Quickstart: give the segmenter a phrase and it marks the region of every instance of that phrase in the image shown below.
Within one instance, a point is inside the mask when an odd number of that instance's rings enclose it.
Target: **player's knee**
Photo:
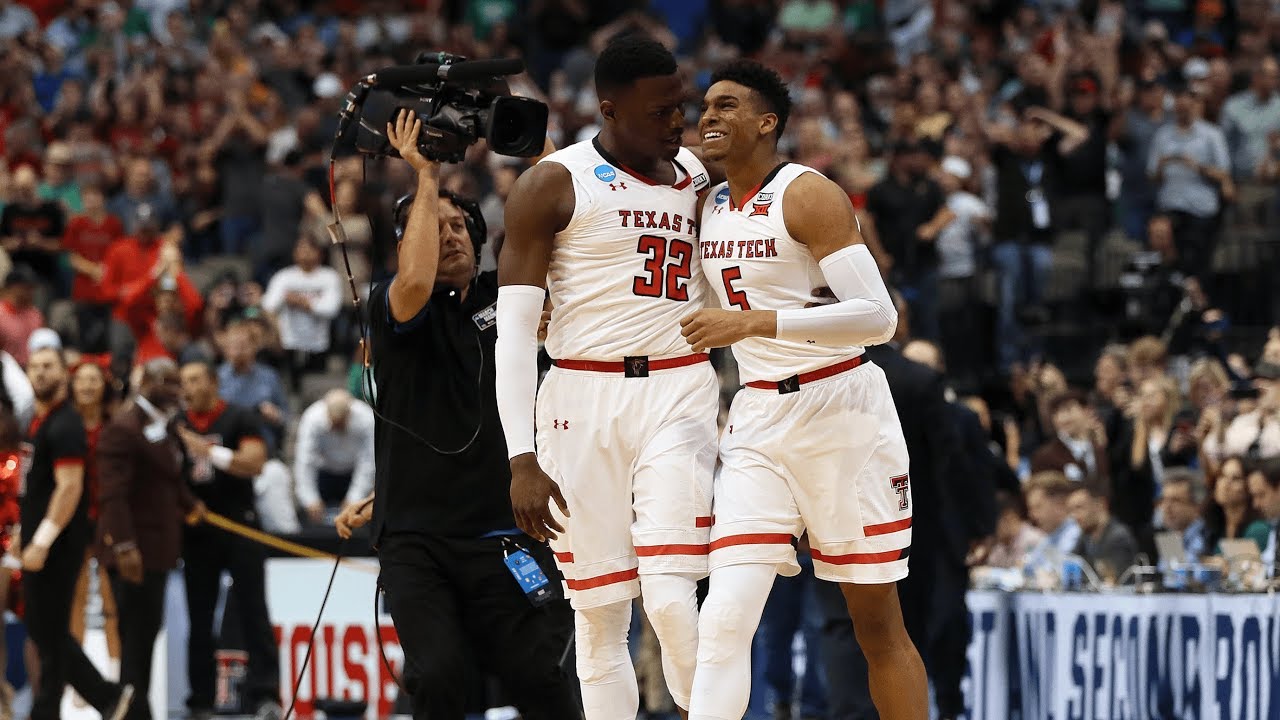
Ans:
[[[697,658],[698,663],[724,663],[739,653],[750,650],[750,643],[755,631],[746,629],[747,620],[743,608],[730,597],[720,601],[709,601],[703,606],[699,619],[699,636]]]
[[[644,605],[646,615],[654,629],[655,633],[661,636],[671,633],[678,633],[695,634],[698,622],[698,613],[695,605],[691,604],[680,598],[665,597],[651,600],[646,598]]]
[[[630,662],[627,645],[631,606],[628,601],[595,608],[578,610],[576,624],[577,666],[580,682],[590,685],[607,682],[616,677],[619,672],[630,671]]]

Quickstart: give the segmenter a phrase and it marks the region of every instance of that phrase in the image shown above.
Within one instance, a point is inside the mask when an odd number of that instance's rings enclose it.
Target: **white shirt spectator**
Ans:
[[[970,192],[960,191],[949,194],[946,204],[956,217],[938,233],[937,247],[940,258],[939,275],[944,278],[963,278],[972,277],[976,271],[975,255],[981,222],[991,220],[993,211],[979,198]]]
[[[263,308],[277,317],[282,346],[287,350],[298,350],[315,353],[328,352],[330,345],[330,323],[340,310],[342,299],[341,278],[335,269],[325,266],[318,266],[308,271],[296,264],[282,269],[271,278],[262,300]],[[290,297],[305,297],[310,308],[289,304]]]
[[[34,412],[34,393],[27,375],[19,363],[8,352],[0,351],[0,379],[3,383],[13,404],[14,412],[20,428],[26,429],[30,423]]]
[[[322,503],[317,481],[318,471],[340,474],[351,473],[351,480],[344,503],[358,502],[372,492],[374,477],[374,413],[368,405],[353,398],[344,389],[336,389],[307,408],[302,415],[297,429],[294,471],[298,503],[306,509]],[[335,404],[339,407],[346,406],[346,417],[340,428],[335,429],[334,415],[341,417],[342,410],[334,411]]]
[[[297,534],[301,527],[293,501],[291,489],[292,483],[288,466],[278,459],[270,459],[264,465],[260,474],[254,480],[255,504],[264,531],[275,534]]]

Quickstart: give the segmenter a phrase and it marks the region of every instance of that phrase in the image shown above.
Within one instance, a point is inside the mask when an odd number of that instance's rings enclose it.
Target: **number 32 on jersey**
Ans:
[[[694,245],[688,241],[653,235],[641,235],[638,241],[637,252],[647,256],[643,265],[644,274],[633,277],[633,291],[636,296],[662,298],[678,301],[688,301],[689,297],[686,282],[691,278],[691,265],[695,250]]]

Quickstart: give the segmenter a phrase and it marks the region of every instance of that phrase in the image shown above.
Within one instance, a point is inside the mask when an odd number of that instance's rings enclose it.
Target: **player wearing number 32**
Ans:
[[[594,72],[603,128],[598,136],[549,155],[516,182],[506,208],[507,239],[499,258],[497,397],[511,461],[513,511],[522,530],[537,538],[549,537],[575,609],[578,670],[587,720],[635,718],[639,697],[626,641],[633,599],[643,590],[644,607],[662,647],[664,677],[678,706],[688,708],[697,642],[696,580],[706,576],[718,403],[718,381],[705,353],[691,353],[680,333],[679,320],[704,304],[706,293],[696,249],[696,195],[709,184],[705,168],[682,144],[685,92],[674,56],[656,42],[630,35],[612,42],[600,55]],[[536,335],[547,290],[553,306],[545,345],[555,364],[537,391]]]
[[[692,720],[740,719],[748,705],[752,639],[776,574],[796,575],[795,543],[807,528],[817,577],[841,584],[858,640],[868,659],[873,700],[885,720],[923,720],[927,715],[925,670],[905,629],[894,582],[906,577],[911,518],[907,447],[884,372],[863,358],[863,346],[885,342],[893,335],[898,317],[876,265],[861,237],[848,196],[834,183],[808,167],[781,161],[776,148],[791,106],[785,85],[776,73],[755,62],[738,61],[714,73],[699,126],[704,158],[722,164],[729,181],[710,189],[701,208],[701,264],[723,308],[696,311],[683,321],[683,333],[695,353],[731,344],[745,387],[735,396],[720,444],[721,466],[714,483],[715,520],[710,539],[711,591],[701,610],[697,664],[690,716]],[[838,301],[811,306],[821,287],[829,287]]]

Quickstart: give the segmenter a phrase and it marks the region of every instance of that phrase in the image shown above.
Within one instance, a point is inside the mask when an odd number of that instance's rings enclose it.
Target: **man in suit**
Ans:
[[[955,718],[964,712],[964,696],[961,688],[971,631],[965,597],[968,585],[968,564],[982,557],[995,533],[997,516],[995,495],[998,472],[1004,461],[991,453],[986,444],[987,435],[977,414],[967,406],[953,398],[954,393],[946,388],[943,424],[952,430],[952,461],[938,466],[947,473],[938,477],[940,497],[945,503],[940,514],[945,540],[938,557],[934,589],[934,606],[929,625],[931,665],[927,668],[935,690],[935,701],[941,718]],[[902,357],[926,367],[945,377],[946,363],[941,348],[928,340],[912,340],[902,350]]]
[[[1051,399],[1049,403],[1050,416],[1056,436],[1044,444],[1033,453],[1031,460],[1031,473],[1051,470],[1061,472],[1070,480],[1080,482],[1093,478],[1106,482],[1111,478],[1105,442],[1105,434],[1100,423],[1090,417],[1083,398],[1078,392],[1069,391]]]
[[[897,584],[906,630],[932,673],[936,662],[931,656],[930,620],[935,610],[938,570],[943,565],[963,567],[967,546],[959,517],[960,511],[952,498],[967,492],[954,484],[970,477],[946,401],[942,374],[907,359],[891,345],[866,347],[865,356],[883,369],[888,379],[910,455],[910,478],[914,507],[908,577]],[[867,663],[857,645],[845,602],[834,584],[818,583],[818,594],[824,616],[823,653],[828,679],[830,720],[864,720],[877,717],[867,683]],[[951,603],[951,593],[944,593],[943,604]],[[949,606],[936,609],[950,613]]]
[[[104,562],[111,570],[112,590],[117,601],[121,652],[121,679],[141,694],[126,717],[132,720],[151,720],[148,696],[154,642],[163,619],[166,579],[180,557],[183,516],[193,523],[201,517],[205,508],[192,494],[186,482],[186,460],[181,440],[170,424],[179,403],[181,389],[177,365],[169,359],[156,359],[144,364],[137,397],[106,425],[99,440],[100,512],[99,529]]]

